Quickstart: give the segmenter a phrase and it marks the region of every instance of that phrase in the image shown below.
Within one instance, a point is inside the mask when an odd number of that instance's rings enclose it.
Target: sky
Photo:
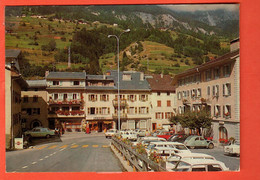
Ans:
[[[238,11],[239,9],[239,4],[194,4],[196,5],[190,4],[186,4],[184,5],[161,5],[173,10],[180,11],[187,11],[191,12],[198,11],[206,11],[211,10],[224,9],[230,11]]]

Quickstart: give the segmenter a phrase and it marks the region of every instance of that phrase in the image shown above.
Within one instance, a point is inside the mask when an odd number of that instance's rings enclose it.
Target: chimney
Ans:
[[[49,72],[48,69],[45,73],[45,77],[46,79],[49,74]]]
[[[144,81],[144,73],[142,72],[140,72],[140,81]]]
[[[230,42],[230,52],[236,51],[236,50],[240,49],[240,45],[239,38],[235,39]]]

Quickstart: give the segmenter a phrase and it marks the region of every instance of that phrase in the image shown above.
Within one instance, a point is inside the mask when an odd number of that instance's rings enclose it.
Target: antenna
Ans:
[[[71,68],[71,62],[70,51],[70,47],[69,45],[68,52],[68,68]]]

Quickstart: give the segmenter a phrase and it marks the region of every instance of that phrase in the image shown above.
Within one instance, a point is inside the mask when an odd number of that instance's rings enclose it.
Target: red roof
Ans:
[[[153,78],[147,78],[148,83],[149,83],[151,90],[154,91],[175,92],[175,87],[172,85],[171,85],[173,78],[169,75],[165,75],[155,74],[157,75],[152,75]]]

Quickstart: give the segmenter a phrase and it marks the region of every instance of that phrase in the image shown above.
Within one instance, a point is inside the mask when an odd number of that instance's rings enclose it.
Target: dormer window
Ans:
[[[80,85],[80,82],[78,81],[73,81],[73,85]]]
[[[58,81],[53,81],[53,85],[60,85],[60,82]]]
[[[131,74],[123,74],[123,80],[131,80]]]

